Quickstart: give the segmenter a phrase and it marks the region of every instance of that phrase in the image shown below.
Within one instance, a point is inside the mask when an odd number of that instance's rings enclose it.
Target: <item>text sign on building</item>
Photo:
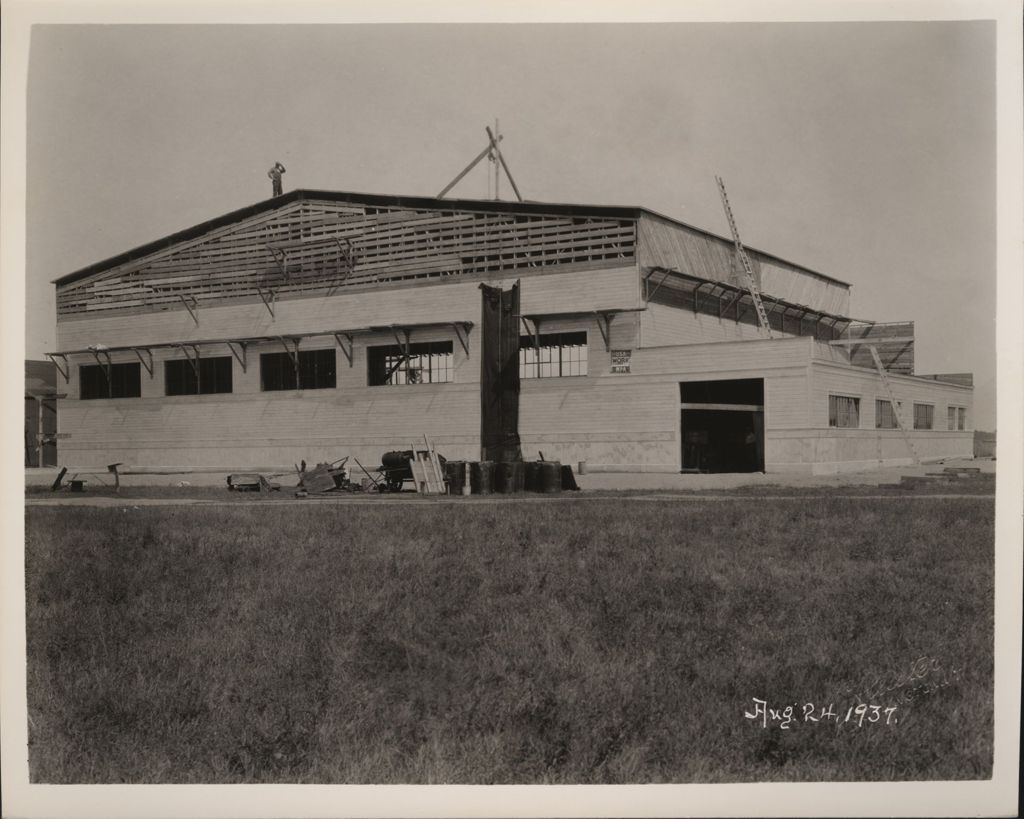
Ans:
[[[611,373],[631,373],[631,350],[611,350]]]

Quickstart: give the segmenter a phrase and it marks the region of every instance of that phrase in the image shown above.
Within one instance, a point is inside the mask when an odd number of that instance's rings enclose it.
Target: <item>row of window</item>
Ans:
[[[839,428],[860,428],[860,398],[837,395],[829,395],[829,426]],[[888,400],[875,399],[875,429],[897,429],[898,424],[892,403]],[[913,403],[913,429],[934,430],[934,408],[933,404]],[[966,427],[966,407],[947,406],[947,431],[964,431]]]
[[[453,344],[450,340],[409,344],[407,356],[398,345],[371,346],[367,352],[369,386],[441,383],[450,383],[453,377]],[[337,385],[336,354],[333,348],[299,352],[296,358],[286,352],[260,354],[260,382],[262,391],[333,389]],[[520,378],[536,378],[582,376],[587,375],[587,333],[541,334],[536,342],[533,337],[521,336],[519,356]],[[165,394],[171,396],[229,393],[233,391],[231,356],[200,358],[196,360],[172,360],[164,362]],[[79,368],[82,399],[139,397],[141,393],[141,370],[138,362],[109,365],[83,365]]]

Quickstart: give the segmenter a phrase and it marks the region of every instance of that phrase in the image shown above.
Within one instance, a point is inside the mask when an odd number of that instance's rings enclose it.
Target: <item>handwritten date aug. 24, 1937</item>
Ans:
[[[899,719],[897,715],[898,705],[887,706],[864,703],[837,708],[831,703],[821,707],[809,702],[801,707],[799,703],[776,707],[762,699],[752,698],[753,712],[744,710],[744,718],[760,723],[762,728],[776,727],[783,730],[790,730],[794,725],[805,724],[810,725],[823,723],[846,724],[859,728],[875,725],[897,725]]]

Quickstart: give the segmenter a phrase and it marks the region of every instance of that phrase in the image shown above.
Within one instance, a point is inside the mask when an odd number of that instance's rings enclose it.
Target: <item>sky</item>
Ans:
[[[917,372],[974,372],[976,429],[995,428],[996,203],[995,26],[989,22],[871,22],[863,23],[454,24],[434,25],[36,25],[29,53],[27,170],[26,357],[55,350],[53,278],[270,196],[267,169],[277,160],[287,168],[283,187],[429,196],[436,195],[486,144],[485,126],[499,119],[505,157],[524,198],[540,201],[641,206],[728,236],[714,175],[723,176],[744,243],[851,283],[853,317],[881,321],[915,320]],[[493,197],[493,184],[483,163],[449,194],[466,198]],[[502,198],[513,196],[503,179]]]

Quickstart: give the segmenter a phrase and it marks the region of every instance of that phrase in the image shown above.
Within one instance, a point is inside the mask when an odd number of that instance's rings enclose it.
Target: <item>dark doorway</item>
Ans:
[[[764,471],[764,432],[763,379],[736,379],[715,381],[686,382],[680,383],[682,451],[682,471],[708,473],[744,473]]]

